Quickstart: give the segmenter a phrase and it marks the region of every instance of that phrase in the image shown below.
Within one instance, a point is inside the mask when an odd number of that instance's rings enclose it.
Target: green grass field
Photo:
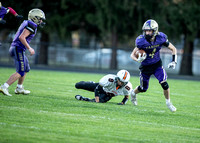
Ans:
[[[138,106],[133,106],[130,99],[125,107],[115,104],[122,101],[123,96],[115,97],[107,103],[91,103],[82,101],[78,101],[73,97],[78,94],[92,98],[94,93],[75,89],[74,84],[80,80],[89,81],[94,80],[96,83],[104,74],[93,74],[36,70],[32,70],[27,76],[24,84],[25,88],[31,90],[31,95],[15,95],[14,90],[17,83],[15,83],[8,89],[13,97],[8,97],[0,93],[0,143],[44,143],[42,142],[51,143],[117,143],[154,142],[175,142],[179,143],[192,142],[200,143],[200,82],[195,81],[175,80],[168,78],[168,82],[170,86],[171,94],[171,100],[177,109],[175,113],[170,112],[165,103],[164,97],[162,93],[162,89],[155,78],[150,79],[150,86],[147,92],[138,95]],[[2,85],[15,70],[10,68],[0,68],[0,82]],[[134,89],[139,83],[139,78],[137,75],[130,78]]]

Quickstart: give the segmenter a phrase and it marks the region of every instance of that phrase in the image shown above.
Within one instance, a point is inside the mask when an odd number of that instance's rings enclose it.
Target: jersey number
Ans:
[[[154,48],[151,54],[148,55],[152,58],[153,58],[155,54],[156,50],[156,48]]]
[[[125,86],[126,89],[129,90],[130,90],[130,87],[129,86]]]

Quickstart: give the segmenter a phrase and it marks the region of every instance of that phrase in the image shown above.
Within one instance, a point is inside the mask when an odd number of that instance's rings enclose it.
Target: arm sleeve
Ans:
[[[8,7],[9,11],[9,13],[10,13],[15,16],[17,14],[15,10],[10,7]]]
[[[126,97],[125,95],[122,101],[123,104],[125,105],[128,101],[127,95]]]
[[[36,28],[37,27],[32,24],[28,22],[27,26],[25,28],[31,32],[32,34],[35,33]]]
[[[169,46],[169,42],[167,38],[166,42],[163,43],[163,46],[168,47]]]
[[[167,35],[163,33],[163,46],[168,47],[169,45],[168,36]]]
[[[102,86],[100,85],[98,85],[95,89],[95,97],[100,95],[103,90]]]

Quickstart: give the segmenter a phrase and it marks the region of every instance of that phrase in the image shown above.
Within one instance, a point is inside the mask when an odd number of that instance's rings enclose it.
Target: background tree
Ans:
[[[184,36],[184,41],[182,58],[180,70],[180,74],[183,75],[192,75],[192,58],[194,47],[194,41],[196,37],[197,39],[197,35],[200,30],[199,23],[200,25],[200,8],[199,10],[200,5],[200,1],[196,0],[188,1],[190,0],[174,0],[170,2],[165,2],[161,13],[162,13],[164,20],[163,18],[164,23],[162,24],[167,28],[164,30],[168,31],[169,35],[173,37],[175,39],[180,39],[181,36]]]
[[[124,0],[125,1],[119,0],[114,1],[102,0],[94,0],[96,1],[92,1],[96,9],[96,12],[89,15],[88,16],[88,20],[91,24],[95,24],[100,30],[102,39],[104,40],[103,36],[104,37],[106,37],[111,40],[110,41],[112,49],[112,56],[110,65],[110,69],[117,69],[117,58],[116,60],[117,54],[118,41],[123,41],[124,38],[128,36],[133,36],[135,32],[135,28],[134,24],[137,25],[137,21],[136,23],[133,22],[138,20],[135,18],[134,20],[134,12],[136,9],[136,4],[134,1]]]
[[[182,35],[184,36],[184,44],[183,51],[184,51],[181,64],[180,74],[192,75],[192,55],[194,47],[194,40],[200,32],[199,23],[200,25],[200,1],[196,0],[148,0],[150,1],[142,0],[133,1],[131,0],[117,0],[113,1],[109,0],[94,0],[96,1],[88,0],[63,0],[59,1],[51,0],[47,2],[44,0],[34,0],[30,1],[20,0],[7,0],[5,1],[1,1],[4,7],[12,6],[18,13],[23,15],[26,20],[30,10],[37,7],[41,9],[45,12],[47,21],[44,29],[38,29],[41,33],[41,44],[39,54],[39,64],[48,64],[48,47],[52,40],[52,35],[58,35],[59,42],[66,42],[67,40],[71,41],[71,34],[73,31],[80,30],[84,31],[90,36],[94,35],[106,43],[110,43],[113,50],[110,68],[115,70],[117,67],[117,48],[119,44],[131,41],[131,46],[134,46],[134,40],[138,35],[142,33],[141,29],[144,22],[148,19],[155,19],[159,25],[159,29],[168,35],[170,39],[179,40]],[[0,27],[0,31],[16,31],[20,24],[12,21],[14,21],[12,16],[6,16],[7,24]]]

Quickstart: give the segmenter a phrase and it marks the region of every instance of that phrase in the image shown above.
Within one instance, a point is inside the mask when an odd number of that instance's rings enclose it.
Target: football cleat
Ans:
[[[171,104],[173,103],[168,103],[166,104],[168,108],[169,108],[171,112],[175,112],[176,110],[176,108]]]
[[[137,102],[136,93],[135,95],[131,94],[131,101],[135,107],[136,105],[137,107]]]
[[[1,86],[0,87],[0,93],[1,91],[4,95],[11,96],[13,95],[9,94],[8,89],[9,88],[7,88],[3,85]]]
[[[26,94],[24,95],[30,94],[30,91],[29,90],[25,90],[24,87],[20,88],[17,87],[15,90],[15,94]]]
[[[75,98],[78,100],[82,100],[84,98],[80,95],[76,95]]]

